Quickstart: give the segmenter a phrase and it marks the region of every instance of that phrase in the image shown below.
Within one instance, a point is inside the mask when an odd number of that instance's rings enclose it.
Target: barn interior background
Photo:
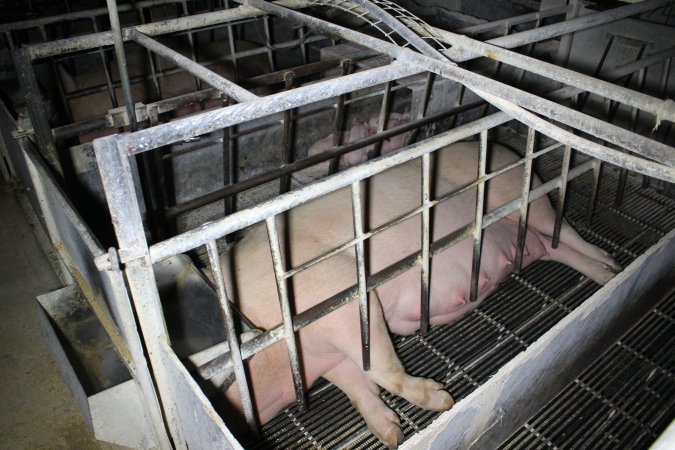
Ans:
[[[341,391],[324,382],[262,427],[251,405],[244,408],[253,430],[235,438],[222,418],[220,397],[203,380],[231,364],[241,385],[246,376],[242,360],[284,338],[291,346],[298,329],[359,297],[364,288],[349,291],[244,342],[235,333],[237,314],[199,269],[211,267],[215,253],[226,251],[251,225],[413,158],[425,158],[444,145],[481,135],[521,153],[524,167],[534,167],[545,183],[532,191],[525,179],[523,198],[498,211],[481,211],[466,232],[479,244],[483,228],[545,194],[585,239],[605,249],[626,268],[604,288],[557,263],[541,262],[508,277],[484,304],[458,322],[394,341],[409,373],[441,380],[459,403],[445,414],[421,410],[384,391],[381,396],[400,416],[407,449],[427,444],[440,448],[552,446],[647,447],[661,435],[675,415],[673,344],[673,279],[675,208],[674,91],[675,10],[673,1],[614,2],[516,1],[448,1],[196,0],[16,2],[2,0],[0,143],[2,177],[19,185],[49,237],[53,263],[64,288],[38,297],[46,339],[81,411],[99,439],[134,448],[376,448],[381,446]],[[385,273],[368,274],[368,291],[441,250],[447,243],[434,244]],[[380,123],[361,138],[344,138],[339,132],[376,117]],[[371,145],[367,163],[345,168],[339,157]],[[210,348],[217,357],[199,368],[190,363],[190,356]],[[404,135],[409,145],[381,156],[383,146]],[[332,134],[324,153],[310,154],[310,145]],[[472,185],[480,191],[490,174]]]

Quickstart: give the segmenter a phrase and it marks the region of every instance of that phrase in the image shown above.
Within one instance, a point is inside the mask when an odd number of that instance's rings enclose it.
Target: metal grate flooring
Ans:
[[[599,286],[567,266],[550,262],[537,262],[518,276],[511,274],[477,310],[450,325],[434,327],[426,336],[393,337],[400,357],[409,373],[442,381],[457,402],[465,397],[494,374],[508,361],[526,348],[597,290]],[[623,266],[627,265],[675,226],[675,201],[653,190],[641,188],[641,179],[630,177],[622,208],[615,208],[613,204],[617,178],[613,170],[603,170],[596,209],[590,229],[585,227],[584,222],[588,202],[587,193],[590,174],[570,182],[565,216],[586,239],[610,252]],[[246,449],[286,449],[330,448],[365,449],[384,448],[368,430],[363,420],[343,393],[327,382],[308,393],[308,410],[302,414],[294,404],[263,427],[260,440],[250,436],[242,437],[241,442]],[[399,415],[406,438],[430,424],[439,413],[419,409],[383,390],[381,397]],[[558,173],[560,154],[551,154],[541,158],[537,170],[544,180]],[[665,377],[657,369],[652,376]]]
[[[675,353],[671,352],[675,344],[675,291],[662,301],[608,351],[500,447],[504,450],[542,448],[558,449],[569,448],[629,448],[633,449],[648,448],[675,416]]]

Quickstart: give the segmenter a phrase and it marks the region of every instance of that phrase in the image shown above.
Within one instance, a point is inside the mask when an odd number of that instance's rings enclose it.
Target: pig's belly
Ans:
[[[468,238],[434,257],[432,263],[430,318],[430,325],[449,324],[474,309],[488,296],[495,291],[499,284],[512,271],[515,258],[518,224],[508,219],[502,219],[487,229],[483,238],[478,297],[476,302],[470,302],[471,264],[472,256],[471,252],[472,240]],[[391,332],[401,335],[411,335],[419,329],[421,316],[421,270],[417,267],[403,274],[381,287],[378,291],[385,310],[386,320]],[[543,242],[544,236],[528,227],[524,247],[522,264],[523,268],[545,256],[547,252]]]

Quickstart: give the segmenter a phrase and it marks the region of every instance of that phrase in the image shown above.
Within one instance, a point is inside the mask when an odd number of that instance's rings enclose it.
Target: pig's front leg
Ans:
[[[322,376],[334,384],[347,395],[355,409],[362,415],[370,431],[389,448],[396,448],[404,438],[400,426],[398,415],[386,405],[379,396],[380,388],[366,376],[362,369],[351,360],[347,358]]]
[[[369,379],[386,390],[405,399],[411,403],[424,409],[441,411],[449,409],[454,403],[450,394],[443,390],[443,385],[433,380],[408,375],[395,352],[384,317],[382,307],[376,294],[372,293],[370,299],[370,336],[371,352],[370,356],[371,368],[365,373]],[[339,313],[345,315],[342,319],[344,323],[355,324],[350,333],[337,334],[342,337],[334,345],[361,369],[362,360],[360,334],[358,330],[358,304],[354,302],[348,307],[342,308]]]

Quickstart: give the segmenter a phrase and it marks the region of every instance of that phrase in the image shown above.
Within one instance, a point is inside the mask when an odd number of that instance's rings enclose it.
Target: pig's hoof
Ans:
[[[417,378],[417,389],[412,390],[411,395],[400,394],[405,398],[412,403],[424,409],[438,411],[444,411],[449,409],[454,405],[454,401],[451,395],[443,389],[443,385],[431,379]]]
[[[396,449],[403,440],[404,436],[402,431],[398,425],[393,425],[393,423],[391,427],[383,437],[377,437],[390,449]]]
[[[430,392],[430,407],[425,408],[431,410],[444,411],[450,409],[454,404],[454,400],[450,394],[445,390],[442,384],[430,379],[427,379],[426,382],[428,388]]]
[[[398,417],[395,412],[386,407],[386,411],[381,411],[377,417],[364,417],[372,433],[386,446],[391,449],[397,448],[399,444],[403,441],[404,436],[400,426],[400,422]]]

